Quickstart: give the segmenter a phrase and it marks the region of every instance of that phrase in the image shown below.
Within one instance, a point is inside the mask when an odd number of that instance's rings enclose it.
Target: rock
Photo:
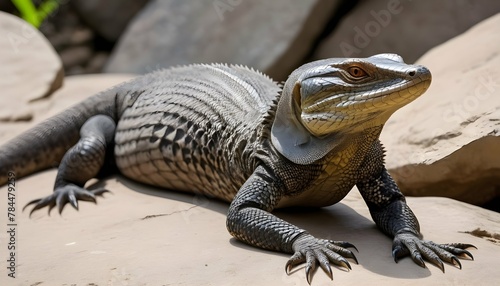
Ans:
[[[82,45],[90,43],[93,40],[94,36],[93,31],[87,28],[79,28],[74,31],[70,37],[70,45],[74,46],[78,45]]]
[[[500,1],[479,2],[470,0],[464,1],[409,1],[391,0],[389,1],[362,1],[344,18],[331,35],[320,44],[318,50],[314,55],[315,59],[334,57],[364,57],[387,52],[400,54],[408,63],[412,63],[431,48],[455,36],[460,34],[473,25],[486,18],[500,11]]]
[[[77,30],[73,27],[65,27],[60,30],[56,30],[55,24],[49,23],[42,26],[40,30],[45,34],[52,45],[57,51],[61,51],[67,48],[72,44],[73,33]]]
[[[106,180],[105,186],[114,193],[98,199],[98,205],[82,202],[79,213],[68,206],[60,217],[54,210],[50,218],[45,211],[35,212],[30,220],[26,212],[18,211],[16,217],[19,227],[17,260],[22,261],[17,270],[24,285],[33,285],[41,282],[48,285],[277,285],[307,285],[304,267],[300,267],[290,275],[285,275],[284,266],[290,255],[262,250],[244,244],[231,237],[225,226],[228,204],[186,194],[159,190],[132,182],[121,177]],[[377,229],[371,219],[367,208],[357,191],[354,191],[339,204],[313,212],[278,212],[279,216],[306,229],[315,235],[326,238],[351,242],[359,249],[356,255],[361,265],[351,264],[354,270],[345,272],[333,266],[334,279],[332,283],[320,268],[313,277],[312,285],[490,285],[499,282],[498,260],[500,248],[494,237],[500,235],[500,214],[446,198],[408,198],[408,202],[418,217],[426,238],[440,243],[461,242],[474,244],[478,249],[469,249],[476,260],[461,259],[462,270],[447,264],[445,275],[436,267],[427,263],[427,268],[420,268],[407,257],[396,264],[391,256],[391,240]],[[17,181],[17,204],[20,209],[30,200],[50,194],[56,173],[52,170]],[[1,274],[0,284],[9,285],[10,278]],[[0,196],[0,205],[7,205],[7,196]],[[6,269],[6,259],[0,259],[0,268]],[[6,215],[0,217],[0,224],[6,225]],[[1,241],[6,241],[6,234],[4,230],[0,235]],[[0,194],[8,192],[3,185]]]
[[[109,53],[105,52],[98,52],[93,55],[93,56],[85,68],[85,73],[100,73],[105,65],[107,61],[109,58]]]
[[[148,0],[73,0],[71,3],[76,11],[85,22],[107,40],[113,42],[117,41],[120,36],[123,32],[131,19],[144,7]]]
[[[44,119],[54,115],[87,98],[97,93],[108,89],[116,85],[129,80],[137,76],[132,74],[100,74],[96,75],[86,75],[70,76],[65,78],[65,86],[54,94],[51,99],[50,109],[45,111],[40,115],[40,119]]]
[[[45,19],[39,29],[47,38],[58,52],[70,47],[81,45],[87,45],[91,46],[95,41],[96,35],[94,31],[80,19],[80,16],[75,11],[72,5],[67,5],[70,3],[60,3],[57,9],[50,16]],[[74,3],[71,1],[65,1],[67,2]]]
[[[500,39],[500,13],[472,27],[465,33],[435,48],[422,57],[418,63],[428,67],[433,75],[433,82],[427,92],[414,102],[394,114],[387,124],[380,138],[387,148],[387,167],[405,194],[417,196],[444,196],[479,205],[500,196],[500,109],[500,55],[497,50]]]
[[[16,9],[12,2],[13,1],[7,0],[0,0],[0,11],[2,11],[10,13],[14,12]]]
[[[223,0],[207,1],[155,0],[150,2],[133,21],[113,52],[109,63],[105,69],[106,72],[121,72],[144,73],[164,67],[194,63],[224,62],[247,65],[262,71],[277,80],[285,80],[291,70],[298,66],[309,51],[324,25],[342,1],[294,0],[257,1]]]
[[[82,66],[89,62],[92,56],[93,51],[90,47],[85,45],[86,46],[75,46],[67,48],[61,51],[60,55],[62,60],[64,64],[65,69],[67,70],[75,66]]]
[[[53,92],[62,86],[64,73],[61,61],[56,53],[50,44],[40,32],[24,21],[19,18],[0,11],[0,62],[0,121],[4,122],[13,121],[24,121],[32,119],[32,111],[26,106],[30,102],[35,101],[48,96]]]
[[[63,87],[54,93],[51,97],[26,104],[25,108],[29,109],[32,121],[28,122],[3,122],[0,126],[0,144],[4,143],[10,138],[12,138],[45,119],[52,116],[92,95],[125,81],[135,77],[134,75],[122,74],[105,74],[103,75],[90,75],[70,76],[65,78]]]

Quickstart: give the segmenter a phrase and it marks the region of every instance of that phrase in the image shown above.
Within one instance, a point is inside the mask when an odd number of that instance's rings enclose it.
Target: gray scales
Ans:
[[[382,54],[366,58],[333,58],[308,63],[296,69],[282,86],[255,70],[235,65],[191,65],[158,71],[129,81],[102,92],[45,121],[0,147],[0,185],[5,185],[8,171],[14,171],[19,178],[59,164],[53,195],[28,203],[33,206],[32,212],[47,206],[50,210],[57,205],[60,213],[68,202],[77,209],[79,200],[94,201],[107,189],[86,190],[84,186],[89,179],[96,177],[104,170],[117,168],[121,174],[139,182],[178,191],[193,192],[231,202],[227,217],[227,230],[237,239],[257,247],[293,254],[286,266],[287,271],[304,262],[308,282],[318,265],[332,278],[331,264],[351,269],[348,259],[357,262],[350,243],[313,237],[308,232],[274,216],[271,212],[277,208],[293,206],[323,207],[338,203],[356,185],[365,201],[376,224],[385,233],[393,238],[393,254],[395,261],[409,255],[417,265],[425,267],[424,260],[430,261],[444,271],[443,261],[461,268],[458,257],[473,257],[466,249],[473,245],[460,243],[439,244],[421,239],[418,222],[384,165],[384,150],[378,138],[384,124],[392,113],[424,93],[431,81],[431,74],[426,67],[405,64],[400,56],[393,54]]]

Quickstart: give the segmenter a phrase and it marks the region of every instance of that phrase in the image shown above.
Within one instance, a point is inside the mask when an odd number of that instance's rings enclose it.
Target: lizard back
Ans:
[[[199,193],[216,197],[228,201],[232,200],[238,189],[253,172],[257,163],[254,152],[260,143],[262,133],[271,128],[266,122],[269,118],[269,114],[275,107],[278,94],[281,90],[280,86],[261,73],[241,66],[211,65],[192,65],[155,72],[140,80],[148,85],[130,83],[127,94],[133,94],[133,101],[121,110],[115,137],[115,155],[117,166],[124,175],[148,184],[175,190]]]

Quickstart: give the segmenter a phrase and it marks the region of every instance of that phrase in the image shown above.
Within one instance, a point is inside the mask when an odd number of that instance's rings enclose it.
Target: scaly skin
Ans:
[[[331,263],[351,269],[348,258],[358,263],[347,242],[315,238],[306,231],[276,217],[271,213],[275,208],[290,206],[326,206],[339,202],[356,184],[367,204],[375,222],[383,232],[394,238],[393,255],[395,260],[408,255],[421,267],[426,259],[444,270],[443,261],[462,267],[456,255],[471,255],[466,249],[468,244],[439,244],[422,240],[417,219],[406,204],[405,199],[383,165],[384,150],[378,138],[384,124],[392,113],[421,95],[430,86],[431,74],[425,67],[406,65],[398,55],[384,54],[364,59],[328,59],[306,64],[292,73],[283,88],[258,72],[239,66],[211,65],[193,65],[155,72],[105,91],[46,121],[0,148],[0,184],[5,184],[7,171],[12,171],[21,177],[60,163],[53,194],[45,198],[32,201],[32,212],[47,206],[49,210],[57,206],[60,212],[68,202],[77,209],[79,200],[93,201],[106,190],[87,191],[83,185],[106,167],[107,158],[113,158],[120,172],[130,178],[144,183],[171,189],[202,194],[231,202],[227,218],[227,228],[234,237],[257,247],[294,254],[286,265],[287,271],[299,264],[305,263],[308,283],[317,264],[332,278]]]

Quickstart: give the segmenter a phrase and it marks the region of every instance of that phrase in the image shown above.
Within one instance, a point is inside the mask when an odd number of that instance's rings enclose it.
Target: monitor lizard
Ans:
[[[193,192],[230,202],[227,218],[227,230],[237,239],[258,247],[292,254],[285,268],[287,272],[304,262],[308,282],[318,265],[332,279],[331,264],[351,269],[348,259],[358,262],[348,242],[317,238],[302,229],[274,216],[271,212],[277,208],[293,206],[323,207],[340,202],[353,187],[357,186],[377,226],[393,239],[392,255],[396,260],[409,255],[417,265],[425,267],[424,259],[444,270],[443,261],[462,268],[457,257],[473,256],[465,249],[473,245],[461,243],[439,244],[422,239],[417,219],[406,203],[405,198],[384,166],[384,150],[378,138],[383,126],[393,112],[422,95],[431,84],[431,73],[423,66],[405,64],[400,56],[393,54],[381,54],[366,58],[331,58],[308,63],[293,71],[282,86],[258,71],[239,65],[197,64],[161,70],[134,79],[97,94],[45,121],[0,147],[0,185],[7,183],[7,172],[14,172],[18,178],[59,164],[53,193],[48,197],[32,201],[27,205],[35,205],[30,214],[47,206],[50,210],[57,205],[60,214],[67,203],[78,209],[78,201],[93,201],[108,190],[103,189],[87,190],[84,184],[112,162],[124,176],[143,183],[178,191]]]

